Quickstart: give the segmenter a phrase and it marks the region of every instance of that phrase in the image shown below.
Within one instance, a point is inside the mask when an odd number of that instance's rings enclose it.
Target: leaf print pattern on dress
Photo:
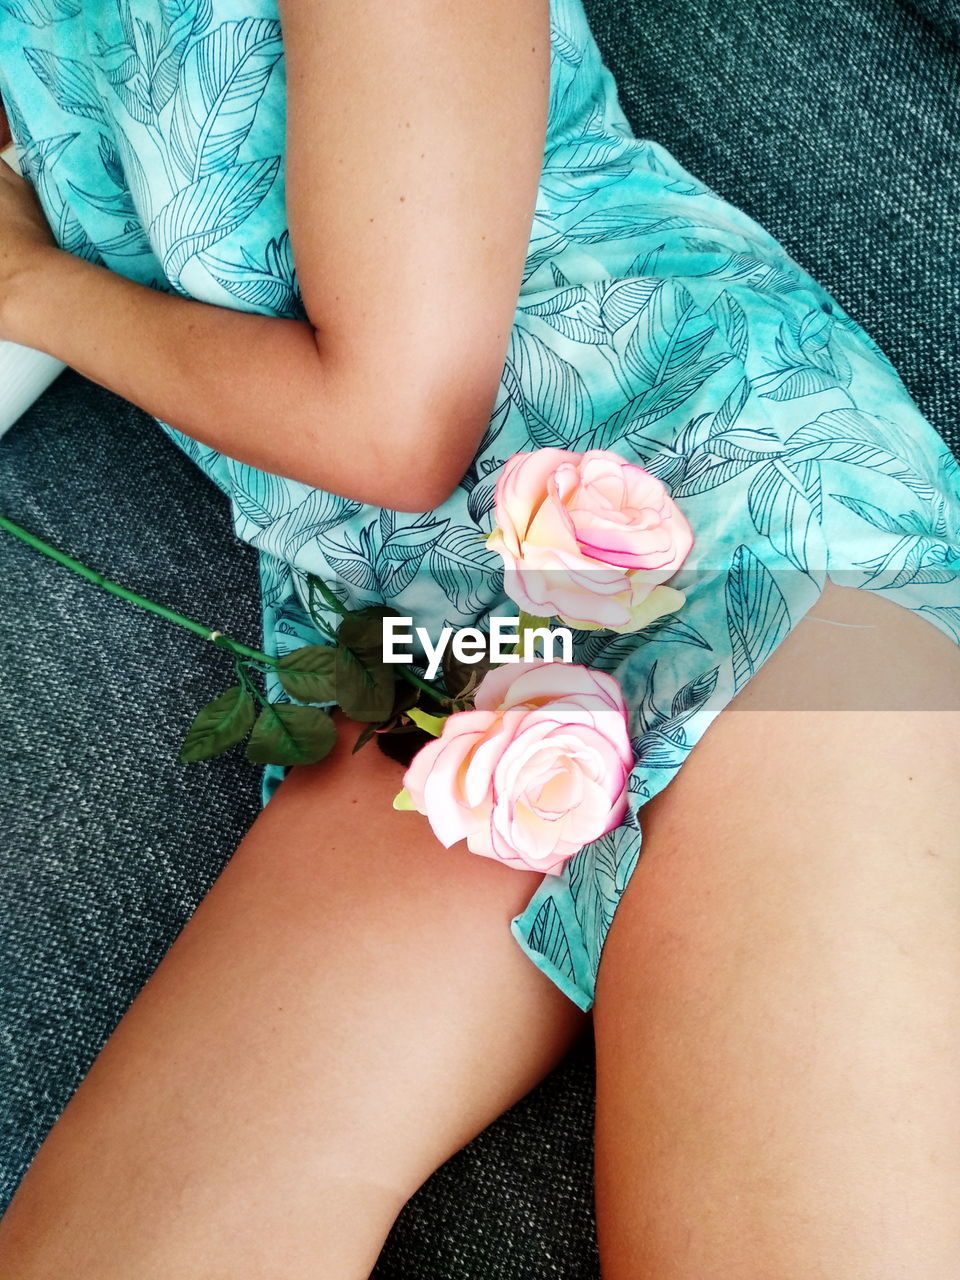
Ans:
[[[40,48],[26,47],[23,52],[29,66],[63,112],[90,118],[100,123],[105,123],[105,112],[92,73],[84,63],[78,60],[58,55]]]
[[[170,131],[170,153],[188,184],[208,175],[236,164],[239,150],[247,136],[271,72],[282,53],[279,21],[246,19],[222,23],[190,46],[183,59],[177,77]]]
[[[281,166],[281,155],[240,160],[240,152],[249,135],[271,75],[282,54],[279,20],[262,17],[223,21],[208,30],[213,15],[212,6],[165,0],[156,8],[156,22],[132,13],[131,0],[116,0],[121,39],[110,45],[100,37],[97,64],[127,116],[126,126],[116,119],[130,166],[141,170],[132,184],[140,193],[139,207],[150,242],[170,286],[187,296],[195,296],[196,284],[188,288],[183,279],[184,268],[201,269],[210,284],[256,306],[264,306],[263,280],[259,296],[249,287],[264,270],[254,266],[246,280],[225,262],[225,278],[211,272],[200,255],[236,232],[260,206],[272,188]],[[158,153],[166,183],[148,193],[141,166],[151,147]],[[274,243],[274,266],[283,267],[280,236]],[[288,310],[293,310],[289,296],[282,294]],[[275,276],[273,296],[281,279]]]
[[[80,0],[0,0],[0,7],[20,22],[39,28],[74,17],[80,12]]]
[[[211,250],[202,250],[200,257],[215,280],[225,289],[249,308],[280,316],[299,319],[307,319],[297,280],[290,242],[289,232],[285,230],[279,238],[270,239],[264,251],[262,262],[257,262],[244,244],[240,246],[243,263],[227,260],[218,256]]]

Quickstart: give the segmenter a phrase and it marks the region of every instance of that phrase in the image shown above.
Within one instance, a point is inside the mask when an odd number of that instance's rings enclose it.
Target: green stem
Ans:
[[[446,695],[442,694],[415,673],[411,668],[404,666],[399,666],[398,671],[409,683],[430,695],[439,705],[445,705]]]
[[[265,707],[272,705],[264,696],[257,687],[255,682],[251,680],[244,668],[243,660],[238,656],[234,655],[234,668],[240,684],[258,701]]]
[[[278,666],[278,660],[258,650],[249,647],[216,630],[192,620],[177,612],[150,600],[109,579],[31,533],[0,513],[0,527],[27,544],[112,594],[139,606],[207,639],[231,652],[267,663],[271,667]]]

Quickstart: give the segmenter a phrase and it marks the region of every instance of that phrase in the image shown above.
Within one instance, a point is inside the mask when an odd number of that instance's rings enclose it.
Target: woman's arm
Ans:
[[[443,500],[447,476],[415,475],[412,460],[396,441],[423,442],[429,426],[423,413],[402,408],[403,388],[358,384],[353,369],[342,376],[318,350],[315,332],[309,323],[245,313],[161,293],[53,247],[36,250],[12,279],[0,306],[0,336],[46,351],[190,436],[250,465],[379,505],[423,511]]]
[[[446,0],[297,5],[280,0],[287,68],[287,210],[295,261],[309,322],[253,315],[155,291],[59,250],[29,226],[32,188],[12,173],[0,185],[0,335],[46,351],[175,427],[241,461],[365,501],[404,510],[429,510],[451,492],[467,467],[492,410],[515,310],[542,163],[549,79],[548,0],[455,5]]]

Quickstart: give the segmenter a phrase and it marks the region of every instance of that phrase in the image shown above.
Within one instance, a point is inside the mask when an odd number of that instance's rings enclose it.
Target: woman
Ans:
[[[546,877],[452,850],[390,810],[401,768],[376,752],[349,753],[357,728],[343,723],[334,755],[317,765],[264,771],[264,810],[101,1054],[41,1149],[0,1227],[0,1273],[24,1277],[367,1276],[402,1205],[430,1173],[540,1080],[591,1022],[597,1050],[596,1219],[604,1278],[955,1276],[958,1270],[960,905],[956,793],[960,490],[956,466],[871,341],[762,229],[700,185],[655,144],[633,138],[577,0],[516,6],[325,7],[137,0],[98,12],[100,39],[70,4],[35,4],[0,27],[0,84],[29,181],[5,176],[0,207],[0,336],[40,347],[148,410],[230,496],[238,532],[262,551],[265,644],[274,652],[316,640],[298,594],[305,568],[335,578],[345,558],[381,583],[361,533],[425,530],[424,568],[396,595],[426,627],[483,617],[497,602],[437,568],[490,520],[477,488],[513,451],[594,439],[664,476],[698,536],[679,627],[619,652],[641,746],[633,784],[642,832],[628,825]],[[288,516],[309,501],[329,517],[296,540]],[[362,599],[377,588],[342,572]]]

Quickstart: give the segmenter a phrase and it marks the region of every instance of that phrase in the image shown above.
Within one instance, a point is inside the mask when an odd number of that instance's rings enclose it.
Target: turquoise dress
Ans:
[[[525,954],[581,1009],[592,1007],[600,952],[617,904],[640,855],[644,803],[670,782],[710,723],[816,601],[826,576],[896,600],[960,643],[960,468],[870,337],[757,223],[704,186],[655,141],[634,137],[579,0],[552,0],[550,105],[543,171],[507,356],[487,433],[458,489],[440,508],[416,515],[375,508],[239,462],[161,422],[160,426],[228,496],[236,534],[259,550],[264,649],[275,656],[322,640],[305,609],[306,573],[321,575],[354,606],[385,601],[436,636],[443,626],[482,625],[492,611],[513,613],[503,594],[499,557],[485,548],[495,475],[512,452],[540,447],[610,448],[659,475],[694,527],[695,548],[673,584],[688,592],[684,607],[632,637],[578,633],[575,657],[617,675],[627,695],[636,757],[629,820],[545,876],[510,930]],[[0,0],[0,84],[22,163],[62,247],[144,284],[231,308],[285,317],[304,316],[284,213],[284,57],[275,0]],[[285,770],[266,766],[261,800],[268,802]],[[271,676],[267,691],[277,700],[288,696]]]

